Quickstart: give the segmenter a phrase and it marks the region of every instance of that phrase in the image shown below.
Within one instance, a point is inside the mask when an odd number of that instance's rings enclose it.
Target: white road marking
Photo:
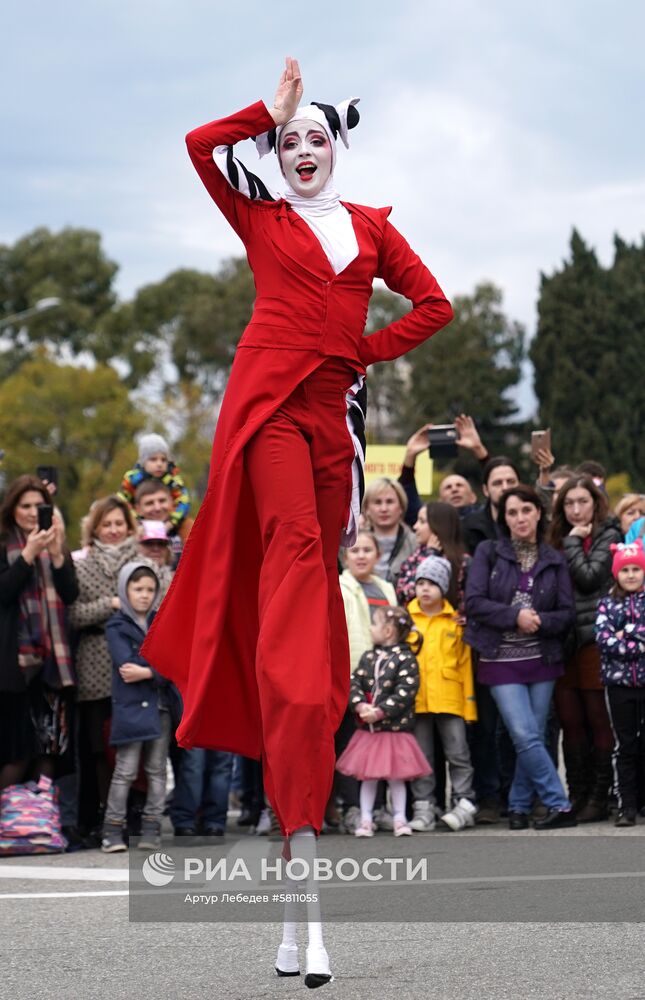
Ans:
[[[110,869],[64,867],[49,865],[30,865],[9,864],[0,866],[0,878],[34,880],[48,880],[114,882],[129,882],[129,872],[128,868]]]
[[[121,896],[129,896],[129,890],[106,890],[104,891],[72,892],[54,892],[32,893],[0,893],[0,901],[7,899],[28,899],[61,898],[94,897]]]

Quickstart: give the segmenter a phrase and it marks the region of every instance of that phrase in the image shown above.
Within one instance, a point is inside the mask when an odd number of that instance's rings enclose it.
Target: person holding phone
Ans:
[[[78,587],[74,565],[65,544],[65,531],[61,516],[51,508],[49,494],[39,477],[24,474],[10,484],[0,511],[0,788],[20,782],[30,774],[57,777],[73,769],[71,714],[75,680],[64,609],[77,598]]]

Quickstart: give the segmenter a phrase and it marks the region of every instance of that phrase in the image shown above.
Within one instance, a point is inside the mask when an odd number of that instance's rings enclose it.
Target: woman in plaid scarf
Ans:
[[[10,485],[0,510],[0,788],[22,781],[32,766],[38,772],[54,776],[56,762],[70,749],[69,712],[75,682],[65,620],[65,606],[76,600],[78,588],[74,566],[65,545],[65,531],[60,515],[55,512],[52,527],[47,530],[38,530],[38,507],[51,501],[43,483],[36,476],[22,475]]]

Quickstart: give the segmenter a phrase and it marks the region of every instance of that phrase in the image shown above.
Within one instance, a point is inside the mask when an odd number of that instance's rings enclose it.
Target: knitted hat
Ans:
[[[152,433],[141,436],[139,444],[139,463],[143,464],[151,458],[154,454],[162,453],[169,459],[170,453],[168,443],[161,435]]]
[[[447,559],[439,556],[429,556],[420,563],[416,571],[415,578],[415,582],[424,579],[434,583],[438,586],[444,596],[447,592],[450,584],[451,576],[451,565]]]
[[[636,565],[645,571],[645,550],[640,540],[629,544],[613,544],[609,547],[613,553],[612,572],[613,576],[617,578],[618,572],[623,568],[630,565]]]

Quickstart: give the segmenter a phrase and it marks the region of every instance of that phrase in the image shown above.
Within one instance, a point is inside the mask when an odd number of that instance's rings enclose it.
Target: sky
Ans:
[[[91,3],[24,1],[3,10],[0,70],[0,242],[11,243],[37,226],[92,228],[101,232],[106,253],[120,265],[116,288],[123,299],[181,266],[214,272],[225,258],[244,251],[210,200],[187,158],[183,135],[192,128],[262,99],[270,106],[285,55],[299,57],[306,99],[333,103],[359,95],[361,121],[339,153],[335,184],[344,200],[394,207],[391,219],[431,269],[448,295],[467,294],[483,279],[502,287],[506,312],[534,334],[540,273],[552,273],[567,255],[572,226],[577,228],[606,265],[611,262],[613,233],[638,242],[645,230],[645,129],[643,125],[645,6],[638,0],[610,4],[587,0],[543,0],[539,5],[493,0],[326,1],[225,4],[200,0],[95,0]],[[275,162],[259,161],[249,141],[238,150],[242,159],[274,188],[281,186]],[[534,408],[529,370],[516,396],[524,416]]]

